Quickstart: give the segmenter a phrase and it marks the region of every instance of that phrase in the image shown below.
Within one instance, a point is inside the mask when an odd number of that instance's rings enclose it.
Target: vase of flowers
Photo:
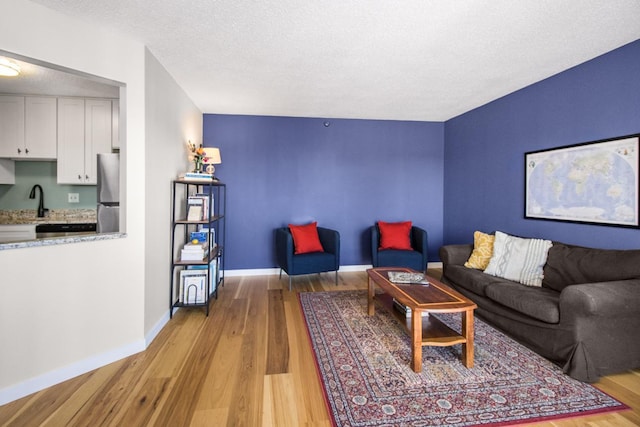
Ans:
[[[194,163],[194,168],[193,172],[199,173],[202,172],[203,165],[207,160],[202,144],[198,146],[190,141],[189,140],[187,144],[189,153],[189,160]]]

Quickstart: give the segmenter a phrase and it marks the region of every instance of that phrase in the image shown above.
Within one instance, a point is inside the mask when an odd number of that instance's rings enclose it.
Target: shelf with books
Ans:
[[[171,263],[170,304],[170,316],[172,317],[174,309],[180,307],[204,307],[208,316],[211,299],[217,298],[220,287],[224,286],[224,259],[226,192],[226,185],[220,181],[194,182],[189,180],[180,179],[173,181],[172,208]]]
[[[189,220],[185,218],[181,219],[175,220],[176,223],[181,224],[186,224],[205,225],[209,223],[221,220],[224,217],[219,215],[214,215],[209,218],[210,219]]]

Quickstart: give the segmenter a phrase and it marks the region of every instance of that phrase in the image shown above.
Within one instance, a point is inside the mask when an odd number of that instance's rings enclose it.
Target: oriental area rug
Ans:
[[[441,426],[508,425],[627,409],[628,407],[590,385],[573,379],[562,373],[561,369],[480,320],[475,318],[475,366],[470,370],[460,362],[461,345],[446,347],[423,347],[423,371],[418,374],[410,369],[411,352],[409,335],[404,326],[376,301],[376,315],[367,316],[367,290],[299,293],[299,298],[312,346],[328,409],[336,426]],[[459,314],[436,314],[438,318],[454,330],[460,331],[461,321]]]

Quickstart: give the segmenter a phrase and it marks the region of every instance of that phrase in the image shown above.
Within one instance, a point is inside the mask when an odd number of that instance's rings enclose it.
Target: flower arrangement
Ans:
[[[194,162],[194,172],[202,172],[202,165],[209,159],[205,155],[204,149],[202,145],[197,146],[189,140],[187,143],[189,153],[188,157],[190,161]]]

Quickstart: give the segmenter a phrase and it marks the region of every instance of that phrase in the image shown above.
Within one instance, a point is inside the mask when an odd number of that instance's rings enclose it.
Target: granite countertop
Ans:
[[[0,210],[0,225],[41,224],[90,223],[96,223],[96,209],[52,209],[47,212],[44,218],[38,218],[36,209],[25,209],[23,210]],[[39,247],[93,241],[117,239],[126,237],[126,233],[107,233],[103,234],[89,233],[76,235],[70,235],[65,237],[45,238],[23,241],[0,243],[0,251],[24,248]]]
[[[96,223],[96,209],[52,209],[45,213],[45,217],[41,218],[37,218],[37,211],[34,209],[24,209],[20,210],[0,210],[0,225],[31,224],[45,224],[68,223]]]

